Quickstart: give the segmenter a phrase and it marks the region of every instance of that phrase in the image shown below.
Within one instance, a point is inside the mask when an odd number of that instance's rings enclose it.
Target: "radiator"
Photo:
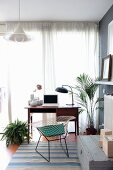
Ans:
[[[109,95],[104,95],[104,128],[111,129],[113,132],[113,96]]]

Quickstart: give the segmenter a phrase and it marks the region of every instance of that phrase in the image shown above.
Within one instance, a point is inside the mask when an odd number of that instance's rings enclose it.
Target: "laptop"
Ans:
[[[44,95],[43,98],[43,106],[58,106],[58,95]]]

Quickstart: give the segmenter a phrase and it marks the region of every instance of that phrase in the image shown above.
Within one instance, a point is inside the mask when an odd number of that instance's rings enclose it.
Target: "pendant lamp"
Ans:
[[[16,42],[25,42],[30,40],[30,38],[24,31],[21,25],[20,18],[20,0],[19,1],[19,20],[17,25],[13,33],[5,36],[5,39],[10,40]]]

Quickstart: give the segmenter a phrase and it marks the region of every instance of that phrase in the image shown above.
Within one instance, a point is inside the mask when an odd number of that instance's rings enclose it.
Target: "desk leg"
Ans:
[[[76,118],[75,121],[75,137],[77,134],[77,127]]]
[[[32,114],[30,116],[30,121],[31,121],[30,125],[32,126],[30,126],[31,132],[30,130],[31,136],[33,135],[32,122],[33,121]]]
[[[77,118],[76,121],[77,119],[76,123],[76,127],[77,133],[75,134],[79,135],[79,116],[77,114]],[[78,114],[79,114],[79,113],[78,112]]]
[[[27,141],[28,139],[28,143],[29,145],[30,138],[29,140],[30,134],[30,109],[28,109],[28,137]]]

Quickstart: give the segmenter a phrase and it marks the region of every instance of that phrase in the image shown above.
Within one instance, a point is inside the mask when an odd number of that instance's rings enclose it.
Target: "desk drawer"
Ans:
[[[75,118],[78,113],[78,108],[58,108],[56,111],[57,116],[68,116],[66,115],[71,116],[75,116]]]

